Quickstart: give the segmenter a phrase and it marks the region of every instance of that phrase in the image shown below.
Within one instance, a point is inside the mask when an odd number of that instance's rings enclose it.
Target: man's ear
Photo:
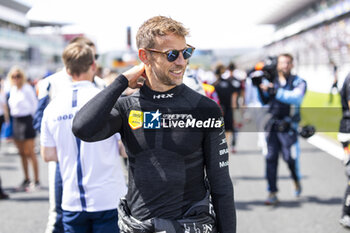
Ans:
[[[92,70],[95,72],[97,70],[97,66],[95,61],[94,60],[91,66]]]
[[[66,71],[68,75],[72,77],[72,75],[69,69],[67,68],[66,67]]]
[[[146,65],[149,65],[149,55],[145,49],[141,48],[138,50],[138,55],[140,60]]]

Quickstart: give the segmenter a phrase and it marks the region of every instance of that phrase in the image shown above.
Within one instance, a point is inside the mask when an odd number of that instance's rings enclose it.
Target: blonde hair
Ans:
[[[84,36],[78,36],[74,38],[69,41],[69,44],[78,43],[84,43],[91,47],[96,47],[92,40],[91,40],[88,38]]]
[[[149,19],[142,24],[137,33],[136,38],[137,48],[153,48],[155,43],[154,39],[158,36],[160,37],[165,36],[169,34],[173,34],[184,37],[188,36],[189,30],[184,27],[183,24],[168,17],[162,16],[156,16]]]
[[[65,66],[68,72],[72,75],[79,75],[88,71],[90,67],[94,62],[93,52],[92,50],[87,44],[83,43],[75,42],[77,43],[72,43],[67,46],[64,50],[62,57]]]
[[[17,66],[12,66],[10,70],[7,75],[7,79],[9,80],[11,85],[13,86],[17,86],[19,83],[18,88],[21,88],[27,81],[27,80],[26,76],[24,72],[21,68]],[[21,82],[17,83],[14,81],[13,76],[16,72],[17,73],[21,76]]]

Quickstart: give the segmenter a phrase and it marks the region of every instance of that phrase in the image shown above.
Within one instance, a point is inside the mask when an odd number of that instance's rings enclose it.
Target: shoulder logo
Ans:
[[[141,111],[135,110],[131,110],[129,114],[128,122],[130,126],[133,130],[140,128],[143,126],[143,112]]]

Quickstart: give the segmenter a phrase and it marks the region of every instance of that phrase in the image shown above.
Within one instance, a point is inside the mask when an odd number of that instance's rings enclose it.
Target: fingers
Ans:
[[[144,72],[145,67],[143,63],[140,64],[135,66],[128,70],[123,73],[123,74],[129,81],[129,82],[135,79],[138,79]]]
[[[139,88],[143,86],[145,78],[141,77],[145,75],[145,67],[143,63],[133,67],[130,69],[122,73],[128,79],[129,83],[129,87],[134,89],[135,88]]]

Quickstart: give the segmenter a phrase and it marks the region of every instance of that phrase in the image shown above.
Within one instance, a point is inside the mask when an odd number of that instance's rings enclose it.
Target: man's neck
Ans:
[[[72,81],[75,82],[84,81],[88,81],[92,82],[93,78],[92,76],[91,78],[91,75],[87,73],[82,73],[79,75],[72,75]]]
[[[280,80],[278,81],[283,81],[287,80],[285,76],[283,75],[279,75],[278,79]]]
[[[159,85],[151,85],[149,81],[148,83],[146,80],[145,86],[146,85],[152,90],[158,92],[166,92],[176,87],[176,85],[171,86]]]
[[[291,75],[292,74],[285,74],[281,72],[279,72],[278,75],[279,80],[283,81],[288,79]]]
[[[176,87],[176,85],[165,85],[161,83],[157,80],[153,78],[149,78],[145,80],[145,85],[146,85],[152,90],[158,92],[166,92]]]

